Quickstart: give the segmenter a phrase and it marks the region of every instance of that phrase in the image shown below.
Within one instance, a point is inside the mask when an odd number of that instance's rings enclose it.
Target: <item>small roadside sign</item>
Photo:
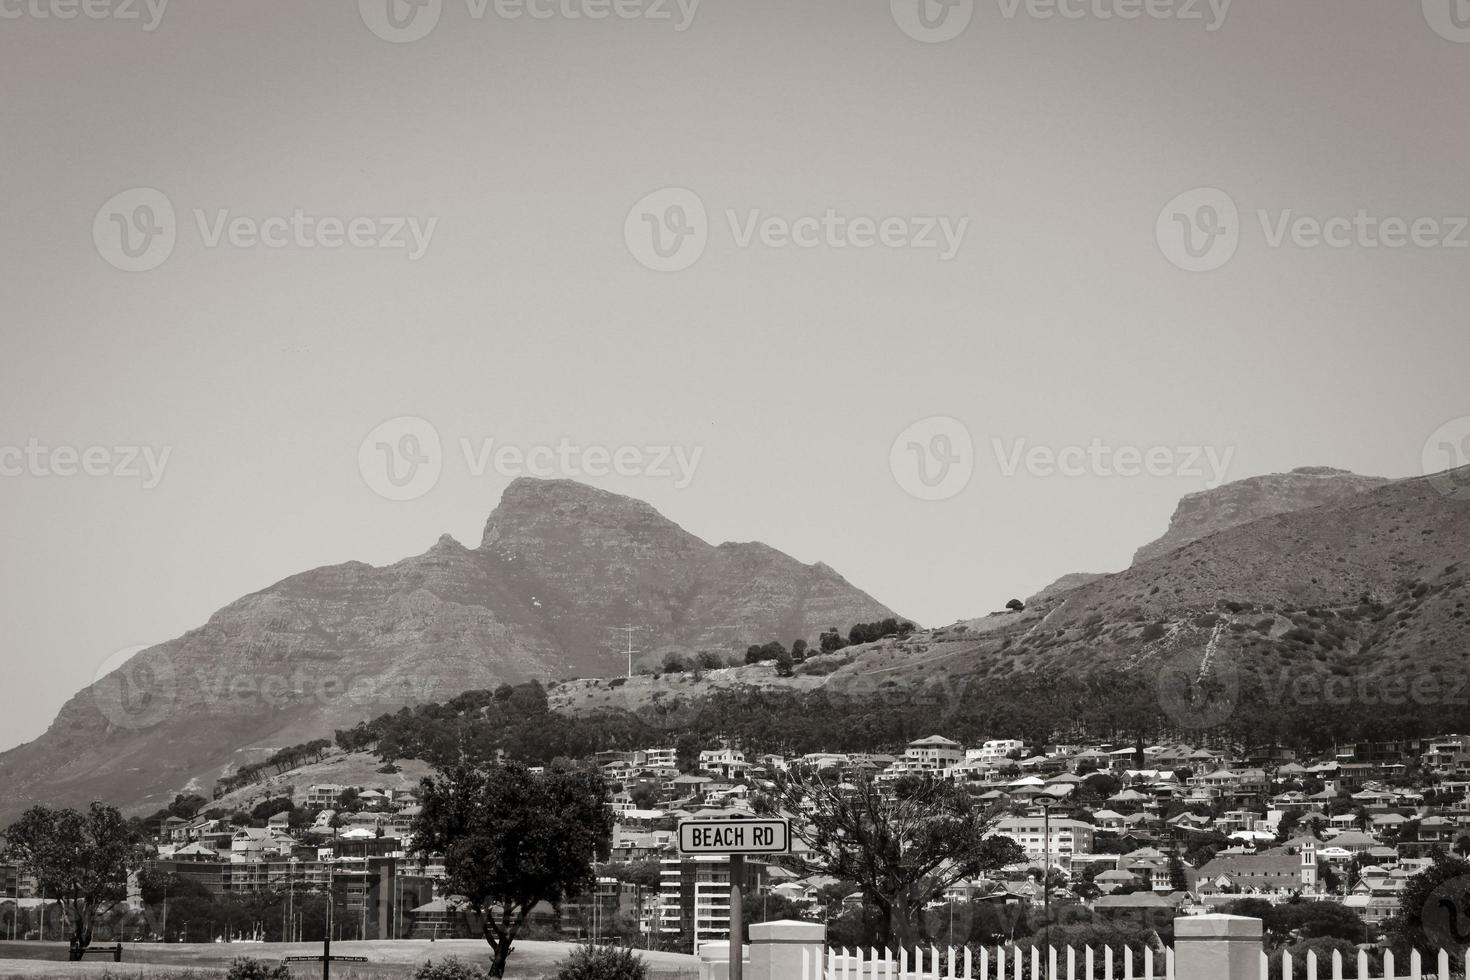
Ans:
[[[682,821],[678,826],[679,850],[682,855],[765,855],[790,853],[790,828],[788,820],[772,819],[726,819]]]

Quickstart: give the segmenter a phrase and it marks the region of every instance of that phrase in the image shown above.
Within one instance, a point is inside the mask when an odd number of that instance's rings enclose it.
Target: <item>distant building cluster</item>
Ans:
[[[996,816],[989,833],[1012,839],[1026,856],[1021,864],[952,886],[940,901],[1028,906],[1046,895],[1099,913],[1162,910],[1170,914],[1206,913],[1248,896],[1278,902],[1297,896],[1341,902],[1374,928],[1392,916],[1410,879],[1430,865],[1435,851],[1470,855],[1470,735],[1340,746],[1328,758],[1298,759],[1280,746],[1243,747],[1088,743],[1033,745],[1016,738],[984,739],[972,747],[936,734],[913,741],[896,754],[818,753],[747,755],[727,744],[684,756],[674,747],[600,753],[592,759],[612,788],[615,827],[610,860],[591,894],[532,913],[533,926],[567,936],[596,935],[631,920],[647,944],[686,949],[727,938],[729,923],[729,863],[722,859],[678,856],[675,831],[680,821],[748,815],[780,774],[798,768],[873,782],[884,793],[894,792],[905,778],[948,780]],[[152,831],[157,850],[151,868],[187,878],[221,897],[269,890],[332,891],[341,896],[343,938],[443,937],[468,934],[459,901],[446,889],[443,858],[415,854],[411,833],[420,802],[410,789],[319,783],[292,790],[291,807],[260,816],[167,817]],[[801,876],[773,861],[747,861],[747,902],[755,909],[778,899],[819,914],[862,905],[862,894],[833,894],[843,883],[822,874]],[[45,909],[45,899],[17,869],[0,867],[0,902],[16,903],[24,917]],[[649,881],[635,883],[617,869],[640,864],[657,868]]]

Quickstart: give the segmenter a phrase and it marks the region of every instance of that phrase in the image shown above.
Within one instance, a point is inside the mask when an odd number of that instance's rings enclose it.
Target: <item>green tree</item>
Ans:
[[[99,917],[107,914],[126,898],[128,865],[140,856],[141,840],[115,807],[95,801],[86,813],[70,809],[53,809],[43,805],[32,807],[6,830],[5,859],[34,877],[44,897],[59,901],[70,933],[69,959],[79,960],[93,939],[93,929]]]
[[[1453,958],[1463,954],[1470,942],[1460,925],[1470,913],[1470,862],[1436,852],[1433,864],[1423,872],[1410,878],[1401,896],[1398,910],[1385,924],[1385,932],[1389,945],[1398,954],[1406,955],[1412,949],[1417,949],[1425,956],[1435,956],[1440,948],[1446,949]]]
[[[459,767],[425,779],[421,786],[421,810],[413,825],[415,848],[421,853],[444,853],[448,890],[464,897],[483,925],[483,935],[492,950],[491,976],[502,977],[515,940],[535,904],[543,902],[559,905],[566,897],[584,892],[594,884],[596,862],[607,859],[613,828],[608,788],[600,773],[589,770],[552,770],[536,775],[520,764],[489,764],[478,767]]]
[[[620,862],[611,864],[605,867],[602,873],[615,878],[619,881],[635,886],[635,906],[640,917],[643,911],[645,890],[658,890],[662,883],[661,866],[659,860],[647,859],[642,861]]]
[[[1175,892],[1182,892],[1187,890],[1188,884],[1185,866],[1177,850],[1173,850],[1168,854],[1167,865],[1171,890]]]

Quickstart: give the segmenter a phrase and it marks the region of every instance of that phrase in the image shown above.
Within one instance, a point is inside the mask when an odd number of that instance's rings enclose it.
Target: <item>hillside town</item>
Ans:
[[[991,816],[989,835],[1013,839],[1026,858],[983,877],[958,881],[933,904],[983,932],[1047,906],[1100,919],[1143,921],[1220,911],[1246,898],[1276,904],[1303,899],[1337,903],[1360,919],[1372,937],[1395,912],[1411,879],[1431,865],[1436,853],[1470,853],[1470,735],[1339,746],[1330,758],[1302,759],[1275,745],[1244,750],[1198,745],[1030,744],[1001,737],[968,746],[936,734],[913,741],[896,754],[747,755],[726,745],[684,756],[673,746],[599,754],[583,763],[598,768],[610,789],[614,820],[610,859],[600,866],[595,894],[535,909],[526,925],[533,935],[619,939],[639,946],[690,952],[728,937],[730,869],[722,858],[678,856],[674,838],[679,822],[758,814],[774,782],[796,769],[842,779],[869,779],[887,793],[911,776],[960,787]],[[148,925],[196,940],[250,940],[265,932],[266,923],[245,921],[219,935],[217,922],[182,920],[185,894],[235,898],[284,889],[294,900],[272,932],[290,939],[304,931],[308,894],[334,895],[333,935],[343,939],[449,938],[476,935],[457,897],[446,889],[443,857],[421,853],[412,840],[421,802],[414,790],[313,782],[228,814],[196,797],[197,814],[165,816],[147,828],[151,853],[131,874],[127,906],[140,911],[148,876],[174,883],[175,919]],[[864,894],[834,876],[794,871],[790,861],[775,859],[746,866],[746,902],[765,912],[832,923],[863,906]],[[61,927],[54,903],[13,866],[3,869],[9,936],[44,939]]]

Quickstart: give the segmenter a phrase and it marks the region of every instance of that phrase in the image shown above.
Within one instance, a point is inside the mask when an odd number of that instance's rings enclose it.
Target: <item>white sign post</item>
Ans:
[[[719,819],[683,821],[677,826],[680,855],[728,855],[731,882],[730,899],[729,980],[743,980],[743,903],[742,884],[746,855],[776,855],[790,853],[790,826],[787,820],[764,819],[717,818]]]

